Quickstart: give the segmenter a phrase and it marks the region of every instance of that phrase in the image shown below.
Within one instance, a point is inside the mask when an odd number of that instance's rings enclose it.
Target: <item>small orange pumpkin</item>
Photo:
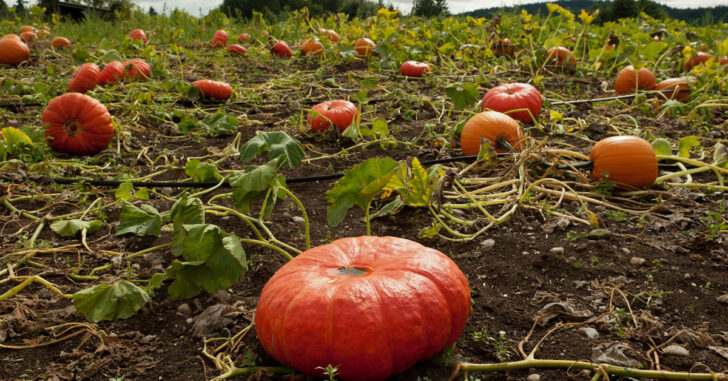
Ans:
[[[548,48],[546,61],[551,63],[557,67],[568,67],[576,65],[576,60],[574,56],[572,51],[562,46]]]
[[[125,79],[130,80],[145,80],[151,78],[151,65],[142,60],[136,59],[131,59],[133,60],[128,60],[123,63],[125,70]]]
[[[460,144],[464,155],[477,155],[480,150],[482,140],[488,140],[491,147],[496,149],[496,152],[508,152],[504,147],[500,147],[499,140],[503,139],[519,153],[523,146],[524,134],[519,124],[514,119],[507,115],[496,111],[486,111],[477,114],[469,119],[464,126],[460,138]]]
[[[23,25],[19,29],[21,33],[26,32],[33,32],[33,33],[37,32],[37,29],[35,27],[27,25]]]
[[[35,43],[38,39],[38,37],[36,33],[31,31],[26,31],[21,33],[19,37],[27,44],[31,44]]]
[[[101,72],[99,67],[94,63],[85,63],[76,70],[68,84],[68,91],[83,93],[97,86],[99,78]]]
[[[228,99],[232,93],[232,87],[228,84],[224,82],[209,80],[199,80],[192,83],[200,92],[203,95],[201,96],[215,99],[222,100]]]
[[[690,92],[682,90],[689,90],[690,88],[687,78],[670,78],[662,81],[655,86],[655,90],[672,90],[672,92],[662,92],[663,95],[669,99],[676,99],[682,101],[689,96]]]
[[[306,40],[303,43],[301,49],[304,55],[309,55],[320,56],[323,52],[323,46],[318,39],[319,38],[314,37]]]
[[[614,89],[617,94],[629,94],[634,92],[638,89],[647,90],[651,90],[655,88],[656,84],[656,79],[652,72],[646,68],[642,68],[637,72],[631,64],[619,71],[615,80]]]
[[[712,54],[705,53],[701,51],[695,55],[686,60],[684,64],[684,69],[687,73],[694,67],[703,64],[712,58],[714,58]]]
[[[246,49],[242,46],[238,44],[231,44],[226,49],[228,53],[234,54],[245,55],[246,53]]]
[[[136,39],[142,40],[145,44],[148,40],[148,39],[145,32],[141,29],[135,29],[130,32],[129,37],[129,38],[133,40],[138,40]]]
[[[8,34],[0,39],[0,64],[4,64],[8,65],[17,66],[21,63],[30,59],[30,51],[27,45],[15,34]]]
[[[497,56],[509,55],[507,56],[513,57],[515,54],[515,48],[512,43],[508,38],[505,38],[501,40],[494,41],[492,45],[492,52]]]
[[[360,56],[368,56],[377,54],[372,49],[377,46],[373,41],[367,38],[361,38],[356,41],[354,45],[354,51],[355,49]]]
[[[100,151],[107,147],[114,135],[114,127],[109,113],[106,107],[97,100],[84,94],[76,93],[66,93],[55,98],[49,103],[42,115],[42,123],[51,146],[60,151],[77,154],[92,154]]]
[[[102,86],[106,86],[108,84],[114,84],[120,81],[124,76],[125,69],[124,65],[119,61],[114,60],[108,63],[101,72],[98,78],[98,84]]]
[[[69,39],[65,38],[66,37],[56,36],[58,37],[53,38],[51,42],[51,46],[56,49],[67,48],[71,48],[71,43]]]
[[[340,37],[337,32],[334,31],[334,30],[321,28],[320,27],[319,32],[327,36],[330,42],[336,43],[339,41]]]
[[[658,165],[655,151],[651,144],[642,138],[631,136],[613,136],[601,140],[592,147],[590,154],[590,158],[593,163],[591,178],[595,181],[607,178],[611,181],[637,188],[651,186],[657,177],[658,171]]]

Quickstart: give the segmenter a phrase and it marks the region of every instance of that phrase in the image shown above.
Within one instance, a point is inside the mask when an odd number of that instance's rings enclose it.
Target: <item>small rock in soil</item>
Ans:
[[[305,224],[305,221],[303,217],[299,216],[295,216],[291,218],[294,223],[302,224],[301,225]]]
[[[728,305],[728,294],[724,294],[716,298],[716,301],[719,303]]]
[[[481,244],[484,248],[489,249],[493,247],[494,247],[495,241],[494,239],[487,239],[483,241],[482,240]]]
[[[531,374],[527,377],[527,381],[540,381],[540,375],[538,374]]]
[[[178,312],[184,315],[190,315],[192,311],[190,305],[186,303],[182,303],[184,304],[179,305],[177,309]]]
[[[632,257],[630,260],[630,264],[634,266],[640,266],[646,262],[646,259],[638,257]]]
[[[670,355],[682,357],[688,357],[690,356],[690,352],[685,348],[679,345],[669,345],[663,349],[663,354],[668,355]]]
[[[623,253],[627,254],[627,255],[631,254],[631,250],[629,248],[623,247],[622,249]]]
[[[584,327],[579,330],[579,331],[585,335],[588,338],[592,340],[599,338],[599,334],[597,330],[593,328],[589,327]]]
[[[550,253],[560,255],[564,253],[564,248],[562,247],[554,247],[550,249]]]

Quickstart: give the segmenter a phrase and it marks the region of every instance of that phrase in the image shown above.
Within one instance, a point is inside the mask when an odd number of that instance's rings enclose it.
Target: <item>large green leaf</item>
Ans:
[[[305,154],[299,142],[280,130],[260,133],[251,139],[242,146],[240,150],[240,157],[242,161],[249,161],[262,153],[267,151],[269,161],[284,156],[283,168],[294,168],[303,158]]]
[[[238,127],[240,122],[235,116],[225,114],[222,110],[202,121],[202,128],[209,134],[214,136],[231,135]]]
[[[142,200],[148,200],[149,198],[148,192],[143,188],[136,191],[131,181],[126,181],[120,184],[115,193],[116,200],[123,201],[131,201],[139,199]]]
[[[205,224],[205,216],[203,202],[198,198],[191,198],[185,193],[172,207],[170,213],[170,218],[173,223],[172,242],[171,249],[172,253],[181,253],[183,237],[185,233],[182,225],[189,224]]]
[[[431,203],[434,190],[434,182],[436,175],[431,178],[427,171],[420,163],[418,159],[414,158],[412,162],[409,176],[405,180],[405,186],[401,188],[397,189],[401,196],[403,202],[411,206],[418,207],[427,206]],[[436,167],[432,168],[431,173],[437,173]]]
[[[76,308],[88,320],[92,322],[107,320],[125,319],[135,314],[145,304],[150,301],[149,295],[141,288],[126,280],[123,280],[111,285],[104,283],[100,284],[73,294],[73,301]]]
[[[663,138],[659,138],[654,140],[651,144],[657,155],[663,155],[668,156],[672,155],[672,152],[669,141]]]
[[[643,49],[642,47],[639,51],[644,58],[648,61],[654,61],[660,54],[664,49],[668,47],[668,43],[660,41],[653,41],[648,44]]]
[[[78,219],[72,219],[70,220],[61,220],[53,222],[50,226],[54,232],[64,237],[71,237],[75,236],[80,232],[85,229],[88,235],[97,231],[103,224],[103,222],[99,220],[86,221]]]
[[[367,207],[369,203],[377,193],[386,186],[390,178],[394,175],[395,171],[399,166],[398,162],[390,158],[371,158],[346,171],[343,177],[337,181],[332,189],[326,192],[326,195],[329,205],[327,209],[327,220],[330,226],[336,226],[342,222],[349,208],[355,205],[359,206],[363,209]]]
[[[182,234],[175,234],[173,238],[172,253],[176,256],[181,256],[188,261],[205,261],[215,248],[224,234],[220,228],[215,225],[209,224],[187,224],[177,228],[176,226],[174,230]]]
[[[687,136],[680,139],[678,144],[679,156],[685,158],[689,158],[690,154],[689,152],[692,147],[695,147],[700,145],[698,138],[695,136]]]
[[[227,288],[242,279],[244,274],[248,269],[245,253],[238,237],[233,234],[227,235],[214,225],[205,225],[201,227],[196,225],[189,228],[204,231],[203,238],[208,246],[204,248],[208,253],[204,260],[180,261],[175,259],[166,272],[167,277],[174,280],[168,287],[169,294],[174,299],[194,297],[204,290],[210,293]],[[185,247],[184,252],[190,255],[197,245]],[[186,240],[185,245],[192,243]],[[206,239],[213,236],[214,240]]]
[[[457,83],[445,88],[446,95],[452,99],[456,109],[462,110],[476,103],[479,98],[479,94],[476,83]]]
[[[144,204],[139,208],[130,203],[126,202],[122,207],[119,225],[115,227],[116,236],[120,236],[128,234],[133,234],[139,236],[152,236],[159,237],[161,230],[162,218],[157,210],[153,206]]]
[[[186,174],[192,178],[196,182],[211,182],[218,181],[222,180],[222,176],[219,173],[217,168],[214,164],[210,163],[203,163],[196,159],[192,159],[187,162],[185,166],[185,170]]]

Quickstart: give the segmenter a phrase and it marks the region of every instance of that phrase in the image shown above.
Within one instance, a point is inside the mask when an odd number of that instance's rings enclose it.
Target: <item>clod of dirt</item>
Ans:
[[[591,361],[595,363],[603,363],[626,367],[637,367],[642,365],[638,361],[628,356],[625,352],[632,351],[632,349],[626,344],[617,342],[613,342],[600,345],[596,347],[592,348],[592,352]]]
[[[233,318],[239,315],[241,313],[235,308],[226,304],[216,304],[209,307],[199,315],[194,318],[194,323],[192,329],[193,335],[198,338],[210,337],[214,332],[233,324],[234,322]]]

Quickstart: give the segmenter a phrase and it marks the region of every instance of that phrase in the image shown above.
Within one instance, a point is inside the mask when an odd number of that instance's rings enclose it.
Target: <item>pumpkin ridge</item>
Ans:
[[[458,330],[454,329],[453,324],[458,323],[453,318],[456,314],[457,311],[453,311],[452,308],[451,303],[448,303],[448,296],[443,292],[443,286],[433,278],[431,273],[424,273],[415,269],[408,269],[407,271],[420,276],[424,278],[435,285],[440,296],[445,303],[448,313],[446,314],[449,321],[448,327],[449,331],[447,335],[448,339],[448,345],[450,345],[454,342],[453,338],[453,334],[458,332]],[[433,349],[437,350],[437,345],[433,346],[432,342],[428,341],[426,353],[428,357],[435,354],[431,353]],[[455,341],[459,335],[458,333],[455,338]]]
[[[389,354],[389,369],[384,373],[390,374],[396,369],[395,354],[392,348],[392,338],[390,333],[388,329],[383,329],[382,325],[384,324],[385,318],[384,305],[383,300],[380,294],[380,288],[374,285],[372,279],[361,279],[366,282],[372,290],[377,299],[377,303],[379,310],[379,320],[378,318],[379,325],[378,330],[380,334],[385,335],[385,342],[387,346]]]

